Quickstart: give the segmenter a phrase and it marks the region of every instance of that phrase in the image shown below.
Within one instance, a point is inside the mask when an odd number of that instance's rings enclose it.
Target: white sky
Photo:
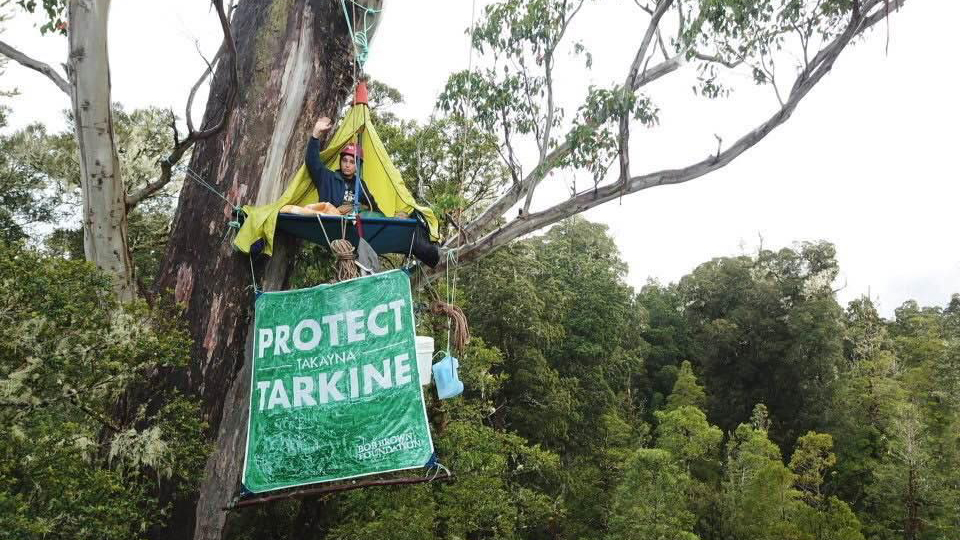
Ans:
[[[777,248],[803,241],[824,239],[837,244],[842,303],[869,291],[885,315],[911,297],[924,305],[944,305],[952,292],[960,292],[959,216],[960,176],[952,161],[960,113],[955,97],[960,80],[951,52],[955,46],[953,22],[960,19],[960,2],[913,0],[891,19],[891,42],[886,55],[884,25],[843,53],[832,71],[807,97],[789,121],[725,169],[686,184],[645,191],[587,212],[586,218],[608,224],[630,268],[630,282],[639,288],[649,276],[670,283],[710,258],[754,251],[762,236],[764,247]],[[215,13],[198,0],[166,0],[162,2],[113,2],[110,43],[114,100],[130,108],[152,105],[173,107],[180,115],[189,89],[204,67],[194,42],[209,58],[221,39]],[[401,90],[407,103],[396,112],[407,118],[426,119],[449,73],[466,67],[470,59],[464,29],[471,23],[471,1],[446,0],[441,11],[436,0],[406,0],[401,11],[398,0],[390,0],[372,47],[367,73]],[[657,83],[649,90],[661,110],[661,125],[647,132],[634,129],[633,174],[686,165],[715,151],[717,133],[728,145],[772,112],[777,104],[770,88],[756,88],[743,76],[730,97],[711,101],[692,96],[693,74],[688,70]],[[569,37],[583,40],[594,56],[594,70],[585,72],[580,61],[563,64],[557,76],[560,98],[571,117],[588,84],[609,85],[623,80],[643,28],[626,0],[607,12],[610,3],[584,8]],[[43,77],[10,62],[0,88],[18,87],[24,94],[11,102],[13,128],[37,121],[59,130],[68,99]],[[59,67],[67,49],[63,38],[41,37],[30,19],[20,16],[8,22],[2,39],[34,57]],[[541,194],[541,206],[564,191],[559,178]],[[199,119],[203,105],[199,95],[195,118]]]

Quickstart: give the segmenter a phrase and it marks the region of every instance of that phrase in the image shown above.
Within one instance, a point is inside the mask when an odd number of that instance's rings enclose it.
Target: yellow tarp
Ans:
[[[361,175],[381,212],[387,217],[394,217],[398,211],[411,215],[415,209],[421,213],[429,226],[431,240],[437,243],[440,239],[438,220],[430,208],[417,203],[404,184],[400,174],[390,159],[372,123],[368,106],[364,104],[358,104],[351,107],[328,146],[321,153],[321,158],[330,170],[339,169],[339,151],[345,144],[356,140],[357,133],[361,132],[363,155]],[[301,206],[318,202],[318,195],[305,164],[296,173],[279,199],[269,204],[258,206],[243,206],[246,218],[234,241],[235,248],[248,254],[251,246],[262,237],[266,242],[264,254],[271,255],[278,213],[282,207],[288,204]]]

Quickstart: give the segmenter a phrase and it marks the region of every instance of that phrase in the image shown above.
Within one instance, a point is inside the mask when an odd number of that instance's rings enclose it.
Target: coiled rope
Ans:
[[[456,351],[459,356],[462,356],[464,351],[470,340],[470,333],[467,319],[461,308],[455,305],[437,300],[431,304],[431,310],[434,315],[445,315],[453,326],[448,331],[448,337],[451,348]]]
[[[368,22],[368,16],[378,14],[381,10],[373,9],[358,3],[355,0],[341,0],[341,5],[346,21],[350,35],[353,41],[356,64],[359,64],[361,73],[369,55],[369,47],[370,43],[369,32],[374,27],[374,22]],[[363,10],[362,21],[362,28],[354,29],[353,23],[356,15],[356,11],[358,7]],[[347,6],[347,1],[351,3],[354,15],[352,18]]]
[[[337,260],[336,262],[335,275],[338,282],[349,280],[359,277],[359,271],[356,263],[357,255],[352,244],[348,240],[342,239],[337,239],[330,242],[330,248]]]

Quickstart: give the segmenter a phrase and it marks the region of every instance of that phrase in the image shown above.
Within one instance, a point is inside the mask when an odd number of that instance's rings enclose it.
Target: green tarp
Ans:
[[[392,271],[336,284],[301,290],[264,293],[257,299],[247,444],[243,478],[244,487],[255,493],[313,483],[425,466],[433,452],[416,358],[414,321],[409,280],[402,271]]]

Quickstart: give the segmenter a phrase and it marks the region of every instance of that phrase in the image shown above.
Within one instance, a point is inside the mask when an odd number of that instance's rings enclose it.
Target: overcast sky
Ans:
[[[886,31],[883,25],[844,52],[829,75],[808,95],[788,122],[726,168],[686,184],[648,190],[592,210],[585,217],[608,224],[630,268],[630,282],[639,288],[650,276],[664,282],[675,281],[709,258],[755,251],[761,239],[767,249],[823,239],[836,243],[841,270],[841,303],[869,292],[887,317],[905,300],[915,299],[924,305],[944,305],[953,292],[960,292],[960,215],[960,176],[953,162],[960,112],[956,96],[960,81],[954,55],[954,22],[960,19],[960,1],[911,0],[901,12],[891,17],[889,53],[885,52]],[[200,0],[166,0],[162,2],[116,1],[111,16],[110,48],[114,99],[129,108],[154,105],[182,111],[189,88],[205,66],[197,51],[211,56],[221,40],[215,14]],[[463,31],[471,22],[470,0],[389,0],[366,67],[370,75],[399,89],[407,101],[396,113],[408,118],[427,119],[449,72],[466,68],[471,58]],[[728,99],[708,100],[692,96],[693,73],[689,68],[651,87],[651,96],[661,109],[661,125],[647,131],[634,130],[631,162],[634,174],[684,166],[715,151],[717,135],[730,144],[774,111],[777,104],[771,89],[754,87],[746,74],[731,78],[736,90]],[[558,73],[559,98],[571,115],[589,84],[609,86],[623,80],[643,28],[633,3],[624,1],[585,7],[569,36],[583,41],[594,56],[594,69],[585,72],[580,61],[563,62]],[[37,120],[59,130],[68,99],[45,78],[10,62],[0,84],[0,90],[18,86],[23,95],[11,100],[13,129]],[[20,16],[8,22],[1,38],[36,58],[59,67],[66,54],[65,39],[40,36],[32,20]],[[537,201],[541,207],[562,194],[569,175],[560,175]]]

